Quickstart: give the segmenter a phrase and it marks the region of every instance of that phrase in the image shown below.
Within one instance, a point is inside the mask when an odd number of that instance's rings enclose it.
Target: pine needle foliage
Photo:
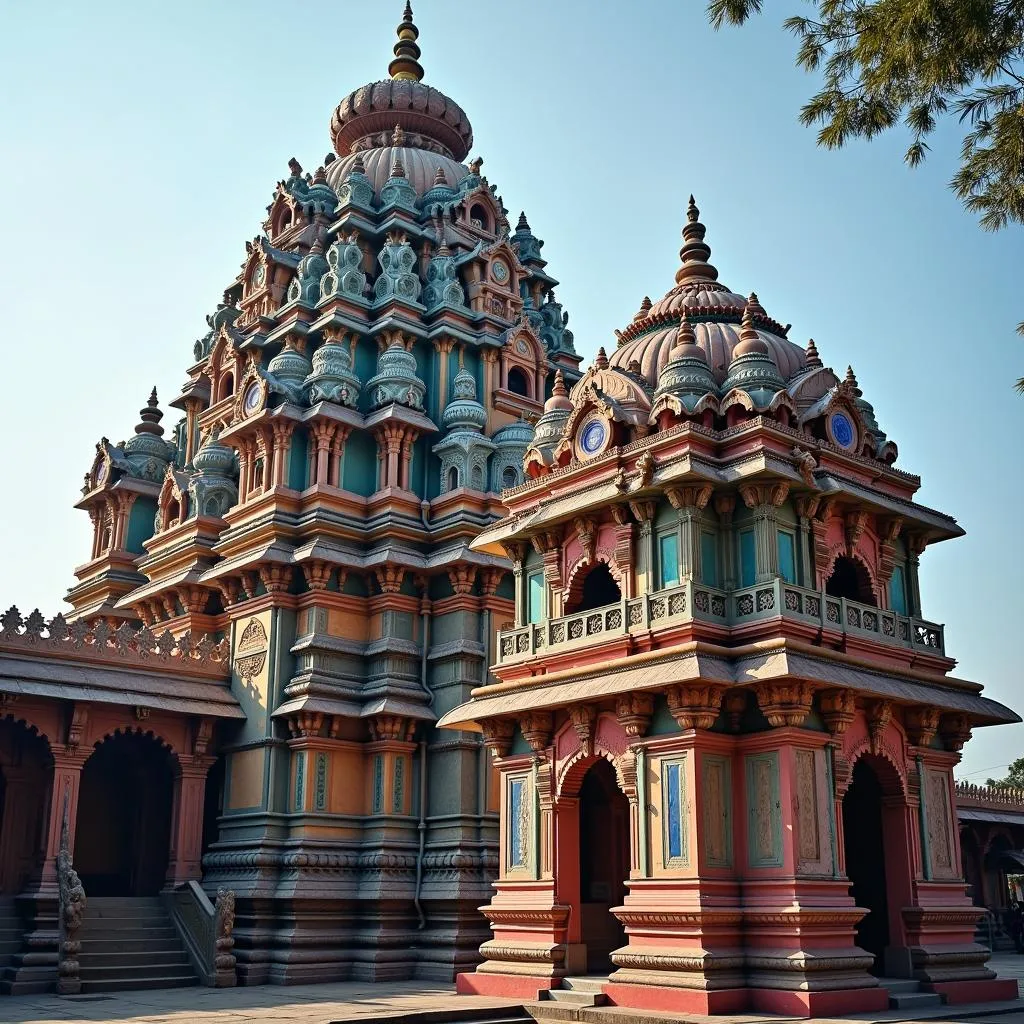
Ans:
[[[818,126],[818,144],[835,150],[854,138],[871,139],[903,122],[911,138],[904,160],[912,167],[919,165],[929,152],[928,139],[942,118],[956,117],[965,128],[959,168],[949,186],[986,231],[999,230],[1012,223],[1024,225],[1024,0],[806,0],[814,15],[790,17],[784,24],[798,41],[797,66],[822,75],[822,88],[801,108],[800,119],[805,126]],[[713,26],[740,25],[763,10],[763,0],[708,0],[708,16]],[[1024,394],[1024,377],[1015,386]],[[1024,336],[1024,321],[1016,330]]]

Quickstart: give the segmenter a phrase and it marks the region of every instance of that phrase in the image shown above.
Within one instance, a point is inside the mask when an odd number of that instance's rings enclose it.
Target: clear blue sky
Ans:
[[[687,195],[696,194],[722,279],[740,293],[754,291],[800,342],[813,335],[825,362],[841,372],[851,362],[882,426],[900,446],[899,466],[923,476],[920,501],[956,516],[969,535],[926,552],[921,564],[925,615],[947,624],[947,648],[960,659],[958,675],[984,682],[991,696],[1023,709],[1018,642],[1022,636],[1020,435],[1024,408],[1011,383],[1024,372],[1024,350],[1012,327],[1024,317],[1024,232],[985,235],[944,186],[956,168],[958,133],[941,134],[924,169],[905,170],[899,134],[835,154],[819,150],[796,114],[815,81],[793,67],[794,41],[779,27],[791,0],[742,30],[711,31],[699,1],[616,3],[521,0],[497,20],[498,4],[420,0],[415,5],[428,81],[458,100],[471,118],[484,168],[514,216],[525,207],[570,315],[578,348],[588,359],[631,319],[645,293],[657,299],[672,283]],[[329,150],[328,121],[335,105],[350,89],[385,76],[402,0],[92,2],[0,0],[0,163],[6,192],[0,296],[4,321],[0,531],[3,541],[0,604],[55,611],[90,547],[88,517],[72,508],[99,436],[127,436],[152,385],[171,398],[223,287],[233,278],[291,155],[312,171]],[[1024,752],[1024,727],[983,730],[968,747],[963,770],[978,780]]]

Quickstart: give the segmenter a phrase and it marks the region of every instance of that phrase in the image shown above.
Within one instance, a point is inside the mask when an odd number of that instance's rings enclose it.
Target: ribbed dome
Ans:
[[[609,356],[609,365],[625,370],[634,359],[640,363],[642,375],[652,386],[656,388],[661,371],[670,360],[670,353],[675,344],[678,328],[676,324],[669,324],[632,340],[621,346]],[[740,343],[740,325],[721,322],[704,322],[694,319],[693,324],[697,345],[705,352],[717,383],[722,383],[727,375],[734,349]],[[768,351],[783,377],[787,380],[804,367],[805,351],[794,343],[763,330],[759,330],[758,334],[768,347]]]
[[[378,133],[391,134],[397,124],[407,133],[422,136],[427,144],[426,148],[439,148],[456,160],[465,159],[473,143],[472,127],[466,114],[456,102],[438,90],[417,81],[391,79],[365,85],[346,96],[334,111],[330,128],[334,148],[340,157],[348,156],[357,141]]]
[[[390,145],[360,151],[333,162],[327,169],[328,182],[337,190],[347,177],[358,155],[364,164],[364,171],[377,195],[390,177],[397,157],[404,169],[406,178],[420,197],[434,186],[437,169],[441,169],[449,186],[456,189],[459,182],[470,173],[467,167],[448,156],[411,146],[407,135],[403,146]]]
[[[663,298],[652,304],[646,299],[634,319],[620,335],[620,346],[609,356],[609,365],[625,371],[634,360],[640,364],[642,374],[653,389],[658,387],[661,372],[669,362],[684,311],[694,330],[696,343],[704,352],[718,385],[726,379],[736,346],[740,344],[741,322],[748,300],[718,281],[718,270],[708,262],[712,250],[704,241],[706,229],[699,219],[699,212],[691,195],[683,235],[684,243],[680,251],[681,265],[676,274],[676,284]],[[759,303],[752,308],[754,327],[783,378],[787,380],[806,366],[806,351],[783,336],[784,328],[766,314]]]

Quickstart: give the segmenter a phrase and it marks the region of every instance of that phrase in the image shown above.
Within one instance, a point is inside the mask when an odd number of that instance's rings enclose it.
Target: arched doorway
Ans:
[[[621,600],[621,590],[607,563],[603,561],[598,561],[586,570],[582,580],[574,582],[566,602],[565,614],[586,611],[615,603]]]
[[[825,590],[828,595],[847,599],[870,605],[877,605],[877,600],[872,587],[870,575],[860,559],[840,555],[834,562],[832,571],[826,582]]]
[[[916,817],[908,804],[903,780],[895,768],[883,757],[865,753],[856,760],[842,804],[844,863],[854,903],[867,912],[856,926],[856,944],[875,956],[874,974],[892,977],[910,977],[914,973],[902,910],[913,903],[913,874],[910,831],[916,827]]]
[[[882,787],[879,779],[863,757],[855,765],[850,786],[844,797],[842,805],[846,872],[851,884],[851,894],[857,906],[869,911],[858,923],[856,930],[856,944],[876,957],[876,964],[880,964],[889,940],[888,918],[889,914],[883,832]]]
[[[9,718],[0,721],[0,895],[11,896],[22,892],[38,875],[45,857],[46,829],[49,818],[49,804],[53,778],[53,764],[47,740],[23,723]]]
[[[170,751],[151,735],[136,733],[117,733],[100,743],[82,768],[73,861],[88,895],[98,897],[155,895],[162,889],[167,871],[172,813],[173,761]]]
[[[620,906],[625,898],[630,862],[629,802],[618,786],[614,769],[606,759],[600,758],[588,770],[582,782],[579,799],[579,840],[580,896],[582,935],[587,947],[587,973],[607,974],[611,968],[610,953],[626,943],[623,926],[611,912],[611,907]]]

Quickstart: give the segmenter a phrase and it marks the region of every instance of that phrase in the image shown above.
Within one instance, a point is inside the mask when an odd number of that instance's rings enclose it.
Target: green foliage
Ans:
[[[912,138],[904,158],[911,167],[922,163],[929,149],[927,139],[944,116],[956,116],[967,129],[962,146],[960,167],[949,186],[987,230],[998,230],[1010,223],[1024,223],[1024,0],[809,0],[816,17],[791,17],[784,24],[798,41],[797,65],[823,75],[822,88],[801,108],[800,119],[806,126],[819,125],[818,144],[837,149],[853,138],[871,139],[902,122]],[[740,25],[762,10],[763,0],[708,0],[708,16],[713,26]],[[1024,377],[1016,386],[1024,393]],[[1024,321],[1016,329],[1024,336]]]
[[[987,785],[992,786],[1012,788],[1024,790],[1024,756],[1011,763],[1008,767],[1008,772],[1006,776],[1000,779],[996,779],[988,778]]]

